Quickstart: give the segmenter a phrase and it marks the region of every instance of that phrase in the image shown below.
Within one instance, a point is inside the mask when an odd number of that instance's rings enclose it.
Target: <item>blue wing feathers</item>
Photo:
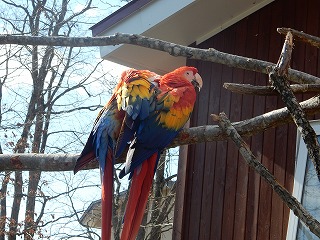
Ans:
[[[125,116],[120,132],[116,145],[115,150],[115,158],[118,158],[129,145],[128,145],[133,138],[134,135],[136,131],[137,125],[138,125],[137,122],[132,120],[131,117],[127,116]]]
[[[152,110],[156,108],[154,106],[155,104],[153,100],[154,99],[151,99],[136,97],[136,100],[132,103],[128,105],[124,106],[122,104],[122,108],[126,113],[128,115],[134,120],[138,119],[141,120],[142,120],[148,117],[151,111]]]
[[[134,140],[131,143],[128,152],[126,161],[125,166],[121,171],[119,175],[120,178],[124,177],[126,174],[130,173],[144,161],[150,157],[155,153],[158,152],[158,156],[160,153],[177,135],[179,131],[170,130],[158,124],[155,120],[156,115],[155,117],[150,117],[140,123],[139,127],[136,132]]]
[[[150,101],[149,101],[146,99],[142,99],[141,104],[140,117],[139,115],[140,120],[142,120],[148,117],[150,113],[151,108],[150,105]]]

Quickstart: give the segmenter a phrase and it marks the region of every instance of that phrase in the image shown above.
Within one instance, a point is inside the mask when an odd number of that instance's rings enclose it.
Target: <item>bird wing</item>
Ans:
[[[149,107],[155,82],[153,81],[159,76],[149,71],[141,71],[132,69],[123,72],[113,94],[107,104],[100,111],[95,121],[91,132],[83,150],[78,159],[74,168],[74,174],[95,158],[98,158],[101,176],[101,189],[102,226],[101,237],[103,240],[107,240],[111,239],[111,231],[113,184],[114,154],[116,146],[120,147],[117,152],[123,151],[127,144],[126,142],[131,140],[135,130],[136,122],[148,116],[149,112]]]
[[[115,157],[118,158],[124,151],[129,145],[127,144],[132,141],[137,130],[140,125],[155,109],[155,102],[158,91],[157,85],[155,81],[159,76],[152,72],[144,70],[136,70],[130,74],[125,82],[122,86],[118,88],[116,96],[118,108],[125,112],[125,114],[119,134],[116,145],[115,152]]]
[[[188,88],[179,87],[181,88],[168,89],[159,93],[156,97],[154,110],[148,114],[150,115],[142,121],[136,126],[134,138],[131,141],[127,155],[125,166],[120,173],[120,178],[129,173],[132,174],[134,169],[156,152],[162,151],[178,134],[188,120],[193,109],[194,101],[189,101],[187,96]]]
[[[193,86],[190,84],[186,86],[181,85],[177,88],[166,86],[160,86],[158,92],[154,97],[153,107],[149,107],[149,114],[145,118],[141,119],[135,127],[135,133],[131,141],[127,155],[125,166],[121,171],[119,175],[120,179],[129,172],[132,179],[128,201],[126,209],[123,228],[121,236],[121,240],[133,240],[137,236],[144,213],[150,189],[152,185],[153,178],[161,152],[176,136],[185,124],[189,117],[194,105],[194,99],[188,96],[190,89],[194,92]],[[194,97],[194,94],[189,95]]]
[[[149,114],[146,101],[152,95],[146,91],[156,85],[155,80],[160,77],[158,75],[152,72],[145,70],[129,69],[123,72],[113,94],[108,102],[100,111],[93,125],[93,127],[85,146],[80,155],[74,168],[74,174],[95,158],[98,158],[102,175],[105,165],[105,161],[109,147],[113,152],[118,142],[118,155],[124,150],[127,144],[125,141],[129,141],[134,129],[134,123],[137,118],[142,119]],[[131,133],[126,127],[128,126],[131,131]],[[121,135],[125,132],[126,136]]]

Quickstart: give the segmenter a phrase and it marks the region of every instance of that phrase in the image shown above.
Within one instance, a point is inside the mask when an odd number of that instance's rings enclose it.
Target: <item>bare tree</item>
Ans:
[[[101,107],[99,98],[103,91],[108,92],[113,87],[111,82],[107,88],[95,87],[106,81],[106,76],[111,76],[101,68],[101,60],[96,61],[88,49],[68,47],[38,46],[24,46],[9,45],[2,46],[0,86],[0,127],[6,138],[5,149],[17,153],[24,153],[67,152],[80,149],[75,146],[81,142],[81,137],[87,132],[70,128],[66,117],[79,111],[94,111]],[[45,184],[41,170],[30,171],[26,173],[18,170],[14,172],[7,171],[2,174],[1,204],[0,239],[4,239],[7,234],[9,239],[15,239],[19,235],[24,235],[24,239],[33,239],[35,234],[44,235],[39,228],[46,225],[43,221],[43,212],[48,201],[55,198],[44,193],[42,189]],[[13,34],[37,36],[64,36],[68,37],[83,32],[84,27],[80,24],[88,10],[93,9],[92,0],[88,1],[82,6],[73,6],[68,0],[56,1],[40,1],[36,0],[19,3],[9,0],[2,0],[0,18],[6,30]],[[7,192],[11,192],[13,186],[11,211],[7,212],[8,202],[6,196]],[[66,141],[67,137],[63,138],[59,134],[64,134],[76,140]],[[22,204],[27,207],[21,220]],[[3,93],[4,89],[8,96],[4,102]],[[92,104],[88,99],[95,99]],[[5,226],[9,224],[9,229]]]
[[[115,84],[114,77],[102,69],[101,60],[93,61],[92,51],[87,48],[61,47],[33,45],[1,45],[0,62],[0,130],[4,137],[4,141],[0,142],[0,155],[4,144],[4,150],[18,154],[29,153],[66,153],[79,151],[91,127],[89,122],[93,122],[94,116],[85,124],[82,117],[85,112],[95,111],[101,107],[101,101],[105,102]],[[6,171],[1,174],[2,185],[1,194],[0,239],[16,239],[20,237],[28,239],[52,237],[63,238],[81,237],[85,239],[95,239],[100,238],[96,231],[79,224],[83,212],[93,199],[78,197],[83,189],[99,189],[99,185],[89,179],[95,174],[95,180],[99,179],[97,171],[83,172],[72,181],[72,173],[46,173],[39,169],[35,169],[27,172],[21,170],[13,171]],[[68,37],[81,34],[84,30],[82,24],[87,11],[94,9],[92,0],[79,7],[74,6],[68,1],[27,1],[22,4],[7,0],[0,2],[3,10],[0,14],[0,19],[8,33],[29,36],[39,37],[43,36]],[[146,211],[145,226],[148,230],[140,239],[153,239],[152,235],[161,237],[163,222],[171,222],[164,225],[166,229],[172,228],[172,219],[163,220],[173,208],[174,191],[169,195],[171,200],[164,206],[164,200],[166,196],[162,196],[165,183],[165,163],[163,159],[157,172],[157,179],[149,205],[151,210]],[[122,219],[125,208],[125,198],[123,194],[123,183],[117,180],[114,213],[115,239],[120,238]],[[55,232],[52,227],[59,224],[66,226],[74,226],[72,232]],[[73,124],[68,121],[79,121],[76,125],[82,129],[75,129]],[[81,119],[77,120],[72,116],[81,112]],[[9,97],[2,99],[3,88]],[[56,182],[63,182],[57,189],[50,186],[56,186]],[[53,210],[57,205],[63,212]]]

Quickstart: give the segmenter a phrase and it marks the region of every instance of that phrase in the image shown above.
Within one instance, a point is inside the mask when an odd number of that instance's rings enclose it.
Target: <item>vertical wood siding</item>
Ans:
[[[182,239],[222,239],[226,240],[257,239],[285,239],[286,235],[289,211],[280,199],[260,177],[244,163],[233,143],[229,141],[205,143],[189,146],[183,219]],[[212,47],[225,52],[264,60],[276,63],[282,47],[284,37],[276,32],[276,27],[289,27],[319,36],[320,32],[320,1],[314,0],[305,1],[301,0],[277,0],[218,34],[197,46],[201,48],[208,48]],[[266,75],[239,69],[234,69],[219,64],[189,60],[187,63],[198,68],[204,80],[204,87],[199,95],[196,107],[191,120],[191,126],[214,124],[210,117],[210,113],[218,113],[224,111],[232,121],[244,120],[284,106],[280,98],[273,96],[254,96],[233,94],[225,90],[222,86],[224,82],[247,83],[258,85],[266,85],[268,80]],[[293,186],[296,134],[296,129],[294,125],[290,124],[280,127],[271,129],[246,139],[256,157],[273,173],[281,184],[291,191]],[[293,52],[292,67],[318,76],[320,75],[320,63],[318,50],[295,40],[295,46]],[[309,94],[297,96],[299,100],[310,98]]]

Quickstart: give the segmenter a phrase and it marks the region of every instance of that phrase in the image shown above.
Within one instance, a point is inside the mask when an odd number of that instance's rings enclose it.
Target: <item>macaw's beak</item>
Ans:
[[[194,77],[194,78],[191,83],[192,83],[196,90],[198,90],[199,93],[202,87],[203,83],[203,82],[201,77],[197,72]]]

